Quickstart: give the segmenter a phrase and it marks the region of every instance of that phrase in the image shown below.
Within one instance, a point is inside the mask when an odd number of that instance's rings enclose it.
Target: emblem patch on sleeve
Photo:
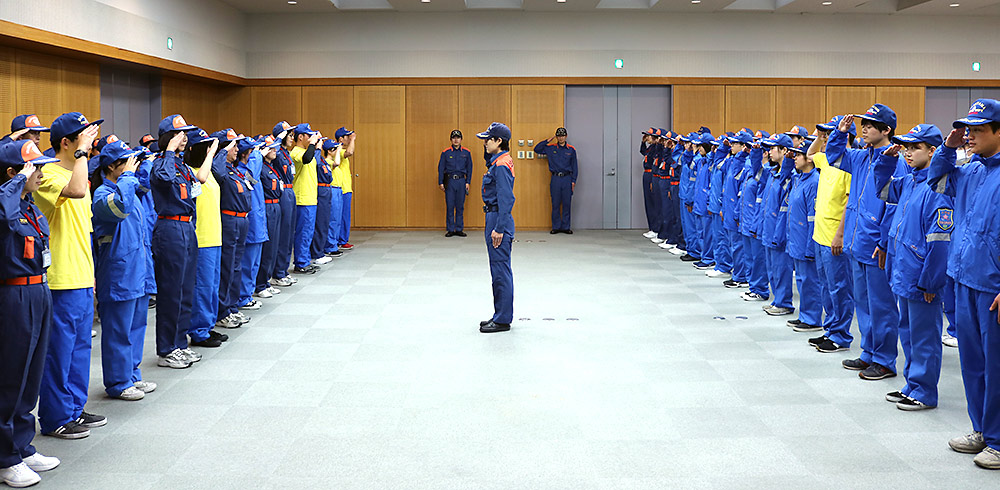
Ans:
[[[953,211],[952,209],[939,209],[937,212],[937,225],[943,230],[948,231],[954,226]]]

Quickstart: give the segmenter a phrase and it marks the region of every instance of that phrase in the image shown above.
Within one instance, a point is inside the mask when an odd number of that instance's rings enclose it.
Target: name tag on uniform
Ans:
[[[245,185],[248,190],[253,191],[254,189],[252,184],[250,180],[248,179],[244,179],[244,181]]]
[[[47,246],[42,252],[42,264],[43,268],[48,268],[51,264],[51,254],[50,250]]]
[[[202,185],[199,181],[195,181],[192,183],[191,190],[191,198],[195,198],[199,197],[202,192]]]

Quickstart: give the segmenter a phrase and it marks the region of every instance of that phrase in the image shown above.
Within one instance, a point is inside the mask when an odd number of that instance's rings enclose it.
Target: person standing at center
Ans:
[[[468,236],[464,232],[464,206],[466,197],[470,188],[472,165],[472,158],[469,150],[461,146],[462,140],[462,134],[460,130],[456,129],[450,133],[451,146],[443,151],[440,156],[438,166],[438,179],[441,190],[445,192],[446,202],[446,224],[447,230],[446,237],[457,236],[464,237]]]
[[[293,185],[296,201],[296,216],[294,242],[294,267],[293,272],[311,274],[317,271],[318,267],[311,264],[311,254],[310,249],[315,229],[318,184],[316,170],[316,166],[313,161],[321,135],[318,131],[313,131],[308,123],[300,123],[294,129],[294,147],[290,150],[289,154],[294,166],[294,176]]]
[[[577,154],[575,148],[567,143],[567,130],[561,126],[555,131],[555,136],[540,142],[534,147],[534,153],[546,155],[551,175],[550,188],[552,207],[552,228],[549,234],[563,233],[572,234],[571,225],[571,202],[578,174]]]
[[[513,316],[513,279],[511,267],[511,253],[515,230],[512,212],[515,199],[513,192],[514,177],[513,162],[509,154],[510,129],[502,123],[495,122],[485,131],[477,134],[478,138],[484,140],[485,154],[488,169],[483,178],[482,191],[485,215],[485,228],[484,232],[490,264],[495,313],[492,318],[480,323],[480,333],[488,333],[509,331]]]

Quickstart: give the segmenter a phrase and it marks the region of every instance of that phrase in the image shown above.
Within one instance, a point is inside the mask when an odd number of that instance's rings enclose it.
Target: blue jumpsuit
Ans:
[[[681,208],[681,223],[687,246],[686,251],[691,256],[700,260],[701,256],[700,237],[693,209],[695,189],[697,178],[697,170],[694,152],[685,150],[682,154],[679,193]]]
[[[656,145],[649,145],[643,140],[640,146],[640,153],[643,157],[642,164],[643,168],[642,183],[644,207],[648,225],[650,231],[657,231],[656,227],[660,221],[659,216],[659,208],[656,207],[653,198],[653,189],[652,168],[654,156],[649,152]]]
[[[218,310],[216,321],[221,320],[238,311],[237,304],[241,288],[242,266],[242,259],[245,249],[249,225],[248,216],[251,206],[248,176],[235,166],[227,162],[227,153],[221,152],[214,157],[212,164],[212,171],[219,185],[222,227],[222,240]]]
[[[115,183],[107,179],[94,191],[92,204],[93,218],[93,248],[95,260],[95,289],[102,326],[101,344],[103,375],[106,394],[116,397],[142,379],[139,367],[142,357],[147,320],[149,297],[147,278],[149,264],[146,259],[150,254],[146,223],[147,210],[137,195],[139,181],[133,172],[124,172]]]
[[[705,155],[698,154],[693,158],[696,172],[692,199],[693,203],[694,222],[696,229],[696,235],[699,240],[699,248],[702,263],[712,265],[714,264],[714,253],[710,230],[710,222],[707,209],[708,194],[711,176],[711,163],[712,153]]]
[[[787,233],[787,252],[794,262],[795,280],[800,299],[798,320],[811,326],[822,326],[824,301],[822,301],[823,285],[818,273],[815,243],[813,239],[816,197],[819,181],[819,171],[814,169],[806,173],[796,172],[792,180],[792,186],[788,200]]]
[[[438,179],[439,185],[445,185],[446,213],[446,228],[448,232],[459,232],[464,230],[464,206],[467,193],[465,188],[471,183],[472,163],[472,156],[468,149],[461,147],[456,148],[451,146],[441,152],[438,164]]]
[[[280,201],[281,210],[275,263],[272,277],[278,280],[287,276],[291,262],[296,216],[296,199],[292,186],[294,178],[294,165],[287,150],[279,146],[276,152],[276,156],[272,164],[273,168],[278,172],[282,180],[284,187]]]
[[[1000,195],[1000,153],[987,158],[976,155],[967,165],[955,166],[956,150],[943,145],[935,152],[930,167],[928,182],[935,191],[954,198],[954,227],[951,236],[947,273],[956,282],[956,305],[960,361],[968,408],[973,430],[982,432],[984,440],[989,447],[1000,451],[1000,358],[996,353],[1000,352],[1000,326],[997,322],[997,312],[989,310],[1000,289],[1000,213],[996,213],[995,196]]]
[[[329,234],[332,206],[332,171],[322,154],[322,150],[317,149],[311,163],[315,163],[317,178],[317,203],[313,237],[310,248],[310,255],[314,260],[324,256]]]
[[[772,304],[777,307],[794,309],[792,302],[792,283],[793,267],[792,260],[786,250],[787,234],[788,202],[794,161],[785,157],[780,168],[770,168],[771,176],[763,193],[762,218],[759,236],[764,247],[768,278],[773,296]]]
[[[732,250],[723,223],[723,218],[721,214],[723,210],[723,198],[726,172],[726,168],[735,158],[730,153],[730,146],[726,144],[720,146],[716,151],[717,158],[713,168],[709,193],[708,210],[710,214],[711,230],[714,246],[715,270],[729,274],[733,269],[732,258]],[[720,160],[717,155],[725,155]]]
[[[886,272],[878,267],[876,259],[872,257],[878,244],[883,242],[896,207],[879,199],[872,172],[875,162],[886,147],[855,150],[847,148],[848,134],[835,129],[831,133],[826,149],[826,155],[830,165],[852,174],[851,186],[844,215],[844,250],[851,256],[855,307],[861,339],[862,352],[860,358],[864,362],[875,362],[895,372],[899,318],[895,297],[890,288]],[[905,175],[907,166],[901,160],[897,166],[896,176]]]
[[[533,151],[537,154],[547,155],[549,170],[551,174],[550,189],[552,208],[552,229],[559,230],[571,230],[571,202],[573,192],[572,188],[577,180],[578,172],[577,152],[572,145],[549,144],[543,140],[536,145]]]
[[[941,332],[943,319],[941,291],[946,285],[947,256],[954,222],[952,198],[935,192],[925,183],[930,169],[914,170],[900,178],[893,178],[898,158],[882,155],[877,162],[874,171],[875,184],[881,198],[898,204],[889,229],[887,246],[888,258],[889,283],[897,299],[900,317],[899,338],[905,358],[904,373],[906,386],[901,390],[902,394],[930,406],[938,406],[938,384],[942,360]],[[931,302],[924,301],[924,293],[935,294]]]
[[[246,243],[241,263],[242,276],[240,280],[241,284],[237,302],[238,306],[245,306],[253,300],[252,295],[255,291],[264,243],[268,242],[268,233],[263,188],[260,181],[260,177],[263,165],[263,157],[257,149],[252,149],[246,163],[239,163],[238,168],[246,177],[250,195],[251,205],[248,217],[248,227]]]
[[[20,174],[0,186],[0,211],[3,219],[0,228],[0,311],[4,311],[0,318],[0,469],[16,465],[36,452],[31,443],[36,431],[35,418],[31,413],[37,404],[52,319],[52,298],[47,284],[42,278],[48,269],[43,257],[48,249],[49,227],[44,215],[34,204],[29,193],[25,199],[20,198],[27,179]],[[24,285],[7,284],[24,281]]]
[[[260,292],[270,286],[269,280],[273,275],[279,249],[278,245],[281,237],[280,227],[282,220],[282,212],[281,199],[284,193],[284,183],[278,170],[280,164],[276,158],[269,162],[263,162],[260,176],[261,186],[263,190],[267,233],[267,239],[262,246],[260,263],[257,276],[255,292]]]
[[[484,174],[482,185],[482,197],[484,202],[485,220],[485,228],[484,232],[488,253],[491,274],[495,313],[491,321],[500,324],[511,324],[513,317],[513,279],[511,265],[512,244],[515,232],[514,221],[511,213],[515,199],[513,192],[514,179],[513,162],[508,152],[503,151],[492,157],[488,171]],[[493,247],[491,235],[493,231],[503,234],[501,244],[498,248]]]
[[[165,151],[153,161],[150,177],[151,190],[158,219],[153,231],[151,245],[153,254],[157,289],[156,326],[156,352],[162,358],[177,349],[186,349],[188,345],[186,335],[190,326],[198,250],[194,222],[196,211],[193,193],[200,192],[200,183],[190,168],[174,152]]]
[[[749,291],[767,299],[769,295],[766,260],[766,254],[759,233],[764,192],[771,175],[763,165],[763,151],[759,148],[752,148],[748,162],[749,168],[746,172],[744,181],[740,193],[740,219],[739,228],[744,241],[744,251],[747,263],[747,282],[749,282]]]
[[[745,257],[743,236],[739,233],[740,218],[739,213],[739,202],[744,176],[749,173],[748,158],[749,154],[745,151],[731,156],[724,168],[722,203],[722,219],[723,229],[731,248],[732,258],[732,281],[744,283],[748,281],[749,276]]]

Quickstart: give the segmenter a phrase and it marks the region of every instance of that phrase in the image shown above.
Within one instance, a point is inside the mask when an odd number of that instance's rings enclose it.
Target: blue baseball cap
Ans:
[[[919,124],[903,135],[892,136],[891,141],[896,144],[912,143],[923,142],[931,146],[938,147],[943,143],[943,137],[941,132],[938,127],[932,124]]]
[[[173,114],[162,119],[158,126],[158,135],[161,136],[172,131],[187,131],[192,129],[196,129],[196,126],[188,124],[180,114]]]
[[[36,166],[40,166],[45,164],[59,161],[59,159],[46,156],[40,151],[33,141],[29,140],[21,140],[3,145],[0,149],[0,167],[5,169],[14,166],[22,166],[29,161]]]
[[[837,115],[832,118],[829,122],[817,124],[816,127],[817,129],[830,132],[838,128],[840,123],[844,119],[844,115]],[[848,129],[849,134],[856,136],[856,128],[854,124],[851,124]]]
[[[656,128],[651,127],[646,130],[642,131],[642,133],[640,134],[647,135],[655,135]]]
[[[140,141],[140,145],[148,148],[152,143],[156,142],[156,138],[155,138],[150,134],[146,134],[141,137]]]
[[[102,151],[104,147],[111,143],[118,142],[119,138],[114,134],[109,134],[98,139],[93,143],[93,148],[100,152]]]
[[[19,115],[12,120],[11,127],[11,133],[25,129],[42,132],[49,131],[49,128],[42,125],[35,114],[27,114],[23,115]]]
[[[680,136],[678,139],[683,142],[695,142],[696,137],[698,136],[697,133],[691,132],[693,133],[689,133],[686,135]]]
[[[327,151],[331,150],[340,146],[340,143],[333,139],[325,139],[322,145],[322,149]]]
[[[711,130],[707,127],[705,126],[701,126],[697,132],[700,134],[711,134]]]
[[[769,138],[771,135],[767,131],[763,130],[759,130],[754,133],[754,139],[757,140],[763,140]]]
[[[796,147],[791,147],[790,146],[789,151],[802,154],[804,155],[807,154],[807,151],[809,147],[810,146],[808,142],[803,142],[802,144]]]
[[[272,149],[281,146],[282,141],[272,135],[268,135],[264,137],[262,144],[267,148]]]
[[[281,121],[275,125],[272,131],[272,136],[278,139],[280,134],[283,132],[287,133],[289,131],[293,130],[293,127],[286,121]]]
[[[897,119],[895,112],[887,106],[882,104],[876,103],[863,114],[858,115],[858,117],[864,120],[879,122],[884,124],[892,129],[896,129]]]
[[[1000,121],[1000,102],[993,99],[977,99],[970,108],[967,116],[953,122],[953,128],[963,128],[966,126],[976,126],[994,122]]]
[[[753,135],[746,131],[741,130],[731,137],[730,138],[730,142],[736,142],[746,144],[750,144],[753,140]]]
[[[658,136],[662,138],[667,138],[669,131],[663,128],[657,128],[658,130]]]
[[[724,135],[721,135],[717,138],[711,139],[713,140],[708,143],[714,146],[721,146],[726,140],[727,136],[723,134]]]
[[[767,147],[774,147],[779,146],[784,148],[789,149],[793,147],[793,143],[790,137],[786,134],[781,133],[777,133],[761,141],[761,145]]]
[[[237,152],[242,153],[254,149],[261,146],[256,140],[249,138],[244,137],[237,139]]]
[[[211,137],[218,139],[221,145],[225,145],[234,140],[240,139],[238,135],[232,128],[228,128],[211,133]]]
[[[107,167],[117,161],[129,158],[144,152],[140,150],[135,150],[128,147],[121,141],[115,141],[106,144],[101,151],[98,157],[98,163],[97,168]]]
[[[186,132],[188,140],[187,145],[187,149],[191,149],[196,145],[203,143],[210,143],[218,139],[209,135],[206,131],[200,128],[196,128]]]
[[[715,137],[710,133],[700,133],[695,139],[691,140],[698,144],[713,144],[715,141]]]
[[[319,132],[312,130],[309,123],[300,123],[294,127],[294,133],[297,135],[302,134],[313,135]]]
[[[61,115],[54,120],[51,126],[50,133],[51,140],[55,142],[59,142],[64,138],[78,133],[92,125],[99,125],[105,120],[101,119],[91,122],[89,122],[84,115],[78,112],[69,112]]]
[[[354,134],[354,131],[348,130],[347,131],[346,127],[342,127],[338,129],[337,129],[335,133],[335,138],[339,139],[340,138]]]
[[[804,127],[798,125],[794,125],[789,131],[784,132],[785,135],[792,136],[805,137],[809,134],[808,130]]]
[[[476,136],[481,139],[499,138],[505,140],[509,140],[511,137],[511,130],[505,124],[497,122],[493,122],[486,131],[478,133]]]

